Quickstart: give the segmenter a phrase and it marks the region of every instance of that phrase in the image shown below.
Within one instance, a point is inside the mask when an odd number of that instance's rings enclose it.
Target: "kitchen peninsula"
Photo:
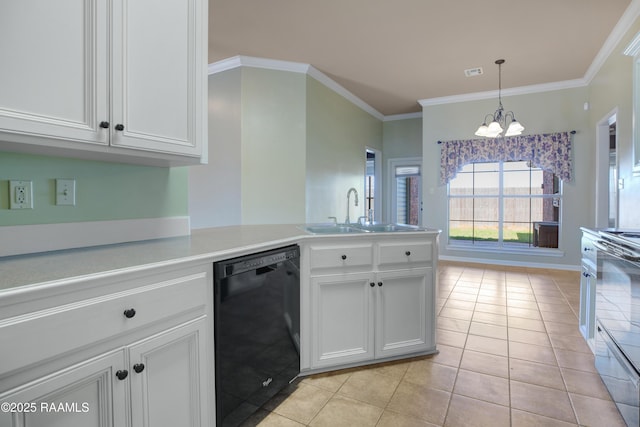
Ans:
[[[101,425],[103,417],[112,417],[111,425],[125,425],[128,418],[140,426],[144,419],[160,419],[173,425],[212,426],[214,417],[213,326],[213,262],[292,244],[301,245],[301,321],[300,366],[304,374],[435,352],[435,300],[438,230],[417,230],[313,234],[296,225],[232,226],[192,231],[192,236],[0,258],[0,336],[4,349],[0,354],[0,403],[56,401],[86,403],[89,410],[66,414],[75,421],[81,416],[83,426]],[[24,406],[20,415],[27,422],[46,419],[47,414]],[[0,425],[13,425],[18,417],[9,412],[0,412]],[[162,402],[174,401],[170,408]]]

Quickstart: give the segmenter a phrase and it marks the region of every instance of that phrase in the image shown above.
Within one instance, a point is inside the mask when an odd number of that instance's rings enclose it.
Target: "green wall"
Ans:
[[[287,223],[303,223],[305,216],[305,196],[306,110],[305,74],[247,67],[243,67],[241,92],[242,104],[241,131],[242,138],[241,149],[241,180],[242,224]]]
[[[73,222],[167,217],[188,215],[186,187],[188,182],[187,169],[183,167],[177,168],[165,168],[130,165],[4,152],[0,152],[0,226],[60,223]],[[29,180],[33,182],[34,209],[16,210],[9,210],[9,180]],[[76,206],[55,206],[55,182],[56,178],[76,179]]]
[[[347,193],[350,188],[356,188],[359,195],[359,207],[354,207],[354,198],[351,197],[350,220],[355,222],[359,216],[364,215],[364,180],[366,161],[366,147],[382,150],[382,122],[313,78],[307,77],[307,107],[306,200],[306,222],[311,223],[328,221],[327,217],[336,215],[338,222],[344,222],[347,212]]]

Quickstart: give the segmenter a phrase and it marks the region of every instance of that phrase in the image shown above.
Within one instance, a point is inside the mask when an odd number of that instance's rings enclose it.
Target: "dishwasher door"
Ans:
[[[299,375],[299,304],[300,300],[299,249],[296,245],[287,247],[228,260],[214,264],[215,310],[216,412],[217,426],[237,426]]]

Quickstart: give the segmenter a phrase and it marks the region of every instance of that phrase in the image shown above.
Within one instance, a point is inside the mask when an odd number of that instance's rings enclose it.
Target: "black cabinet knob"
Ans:
[[[125,380],[128,375],[128,371],[126,370],[118,370],[115,374],[118,379],[121,380]]]
[[[410,251],[406,251],[405,254],[406,256],[410,256],[411,254],[411,252]]]
[[[140,373],[144,370],[145,366],[145,365],[141,363],[138,363],[133,365],[133,368],[136,373]]]
[[[136,313],[135,309],[131,308],[124,311],[124,316],[127,318],[132,318],[134,317]]]
[[[378,282],[378,286],[381,287],[383,286],[383,282]]]
[[[124,125],[122,124],[118,124],[115,126],[115,130],[119,131],[123,131],[124,129]]]
[[[108,121],[103,121],[99,123],[100,128],[106,129],[109,128],[110,124]]]
[[[375,285],[375,283],[374,282],[370,282],[370,287],[374,287]]]
[[[346,260],[347,258],[347,256],[343,254],[341,257],[342,260]]]

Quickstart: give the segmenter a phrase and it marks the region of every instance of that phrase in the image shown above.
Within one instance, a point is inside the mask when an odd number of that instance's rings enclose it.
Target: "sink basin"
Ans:
[[[304,229],[306,231],[315,234],[331,234],[354,233],[361,233],[366,232],[366,230],[353,226],[344,224],[340,224],[334,225],[330,224],[328,225],[313,225],[305,226]]]
[[[367,224],[363,225],[359,224],[335,224],[329,223],[327,224],[313,224],[302,226],[303,229],[308,232],[314,234],[335,234],[381,232],[399,232],[422,231],[426,229],[410,225],[392,224],[386,224],[382,223],[376,224]]]
[[[392,224],[370,224],[366,225],[358,225],[358,227],[366,231],[373,232],[390,232],[417,231],[421,231],[422,229],[418,227],[408,225]]]

